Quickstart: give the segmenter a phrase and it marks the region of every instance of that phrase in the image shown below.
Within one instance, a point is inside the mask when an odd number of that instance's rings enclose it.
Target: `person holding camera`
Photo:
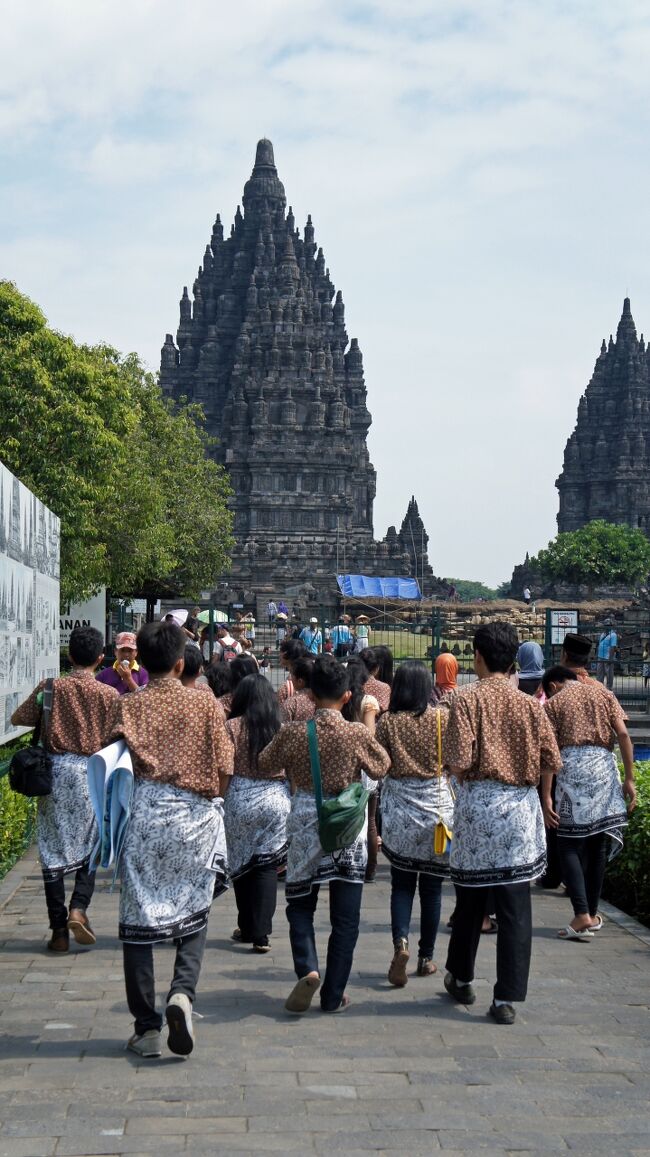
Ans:
[[[136,634],[126,631],[117,634],[115,641],[115,660],[112,666],[103,670],[96,676],[97,681],[114,688],[120,694],[137,691],[148,684],[148,672],[137,663],[137,655]]]

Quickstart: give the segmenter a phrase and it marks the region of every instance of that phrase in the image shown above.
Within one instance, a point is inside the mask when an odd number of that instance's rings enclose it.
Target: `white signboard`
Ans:
[[[102,588],[100,592],[92,598],[81,603],[68,605],[61,608],[60,621],[60,647],[68,647],[72,630],[81,626],[87,626],[96,627],[105,638],[106,626],[106,589]]]
[[[579,615],[578,610],[551,610],[551,641],[552,645],[561,645],[567,633],[575,633],[578,631]]]
[[[0,744],[30,729],[14,727],[10,722],[11,714],[40,680],[59,674],[59,578],[60,520],[0,463]]]

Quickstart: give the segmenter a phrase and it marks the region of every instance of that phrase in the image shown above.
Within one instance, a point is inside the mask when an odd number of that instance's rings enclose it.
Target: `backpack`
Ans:
[[[238,653],[232,644],[226,645],[222,644],[222,654],[221,659],[225,662],[231,662],[238,657]]]

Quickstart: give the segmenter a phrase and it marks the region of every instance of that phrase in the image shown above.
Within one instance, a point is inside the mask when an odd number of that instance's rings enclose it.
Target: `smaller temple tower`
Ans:
[[[576,426],[566,445],[562,472],[556,482],[560,498],[558,528],[560,532],[576,530],[594,519],[627,524],[650,534],[650,356],[642,334],[638,339],[629,301],[626,297],[615,340],[610,336],[607,343],[603,340],[591,380],[579,402]]]

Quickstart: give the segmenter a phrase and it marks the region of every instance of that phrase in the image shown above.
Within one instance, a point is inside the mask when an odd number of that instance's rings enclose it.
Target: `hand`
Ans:
[[[118,674],[128,690],[136,691],[137,685],[134,680],[130,667],[124,667],[120,665],[117,669]]]
[[[555,811],[553,807],[552,799],[550,797],[547,799],[543,799],[542,804],[545,826],[550,829],[555,829],[559,827],[560,817]]]
[[[633,778],[626,777],[623,784],[623,792],[627,802],[627,811],[629,815],[634,811],[637,805],[637,794],[635,784]]]

